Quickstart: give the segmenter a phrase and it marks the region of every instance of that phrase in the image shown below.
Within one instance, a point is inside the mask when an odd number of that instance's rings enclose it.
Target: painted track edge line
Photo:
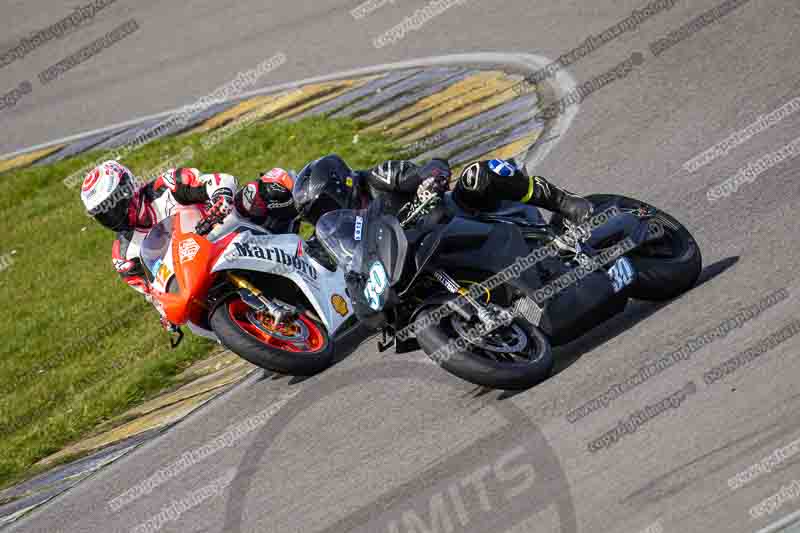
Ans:
[[[779,531],[783,530],[787,527],[794,524],[800,520],[800,510],[794,512],[787,515],[781,519],[757,531],[756,533],[776,533]]]
[[[220,103],[234,103],[257,96],[268,95],[298,88],[302,86],[413,68],[472,64],[481,67],[503,67],[515,70],[522,74],[529,74],[549,64],[551,60],[541,55],[521,53],[478,52],[478,53],[459,54],[422,58],[358,68],[252,90]],[[184,107],[174,109],[75,134],[1,155],[0,160],[11,159],[35,151],[61,144],[68,144],[82,139],[116,130],[131,128],[149,121],[173,115]],[[567,72],[562,69],[554,78],[557,88],[548,79],[545,86],[553,93],[562,95],[575,88],[575,82]],[[578,110],[577,104],[568,109],[552,122],[565,123],[563,128],[558,128],[559,133],[566,130]],[[553,131],[552,125],[544,132]]]

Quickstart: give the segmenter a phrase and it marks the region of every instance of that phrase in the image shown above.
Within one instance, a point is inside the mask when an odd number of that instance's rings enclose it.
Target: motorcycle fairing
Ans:
[[[231,234],[217,242],[213,243],[203,237],[193,233],[196,223],[202,218],[197,209],[183,208],[176,214],[174,222],[175,226],[169,248],[169,252],[163,256],[163,264],[168,266],[172,272],[159,286],[154,286],[158,293],[158,299],[166,317],[174,324],[183,324],[190,322],[197,324],[205,324],[208,311],[205,302],[209,290],[213,282],[213,276],[208,275],[209,269],[236,234]],[[168,290],[173,276],[177,281],[178,290]]]
[[[335,334],[353,313],[352,305],[347,294],[344,273],[339,269],[332,273],[312,257],[304,252],[305,242],[295,234],[275,235],[252,231],[248,228],[231,240],[210,271],[215,273],[230,270],[242,270],[266,273],[287,278],[304,292],[331,335]],[[347,302],[344,315],[340,314],[342,301]]]

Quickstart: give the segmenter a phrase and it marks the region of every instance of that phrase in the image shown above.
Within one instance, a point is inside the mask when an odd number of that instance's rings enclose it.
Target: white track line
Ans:
[[[786,516],[782,519],[769,525],[762,529],[755,533],[775,533],[792,524],[800,520],[800,511],[797,511]]]
[[[552,62],[544,56],[533,54],[486,53],[469,53],[416,59],[355,69],[257,89],[242,94],[223,103],[234,102],[253,97],[291,90],[305,85],[366,76],[397,70],[425,67],[457,65],[461,66],[492,67],[509,69],[523,75],[531,74]],[[8,159],[31,152],[62,144],[68,144],[85,138],[119,129],[134,127],[148,121],[172,115],[179,112],[182,107],[158,113],[53,140],[0,156],[0,159]],[[547,131],[549,137],[555,138],[555,142],[547,142],[527,158],[528,165],[533,166],[542,160],[560,139],[562,134],[566,131],[579,110],[579,105],[570,107],[553,121]],[[574,79],[564,70],[560,70],[554,78],[545,81],[548,92],[552,92],[556,100],[576,87]]]

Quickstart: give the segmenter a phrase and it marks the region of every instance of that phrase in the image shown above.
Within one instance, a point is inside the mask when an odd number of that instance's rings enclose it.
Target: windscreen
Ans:
[[[338,210],[327,213],[320,218],[316,226],[316,233],[317,237],[326,249],[334,258],[339,266],[349,271],[360,271],[363,258],[364,241],[366,237],[367,217],[367,210]]]
[[[152,228],[147,235],[141,245],[140,252],[140,258],[147,274],[149,281],[154,280],[154,275],[161,263],[168,250],[172,236],[173,217],[169,217]]]

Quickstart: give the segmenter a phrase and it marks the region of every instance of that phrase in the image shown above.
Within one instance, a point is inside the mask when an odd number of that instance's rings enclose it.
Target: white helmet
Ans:
[[[102,225],[113,230],[121,230],[128,224],[128,212],[131,200],[136,190],[137,183],[130,170],[116,161],[111,160],[102,163],[87,174],[81,189],[81,198],[89,215],[93,217]]]

